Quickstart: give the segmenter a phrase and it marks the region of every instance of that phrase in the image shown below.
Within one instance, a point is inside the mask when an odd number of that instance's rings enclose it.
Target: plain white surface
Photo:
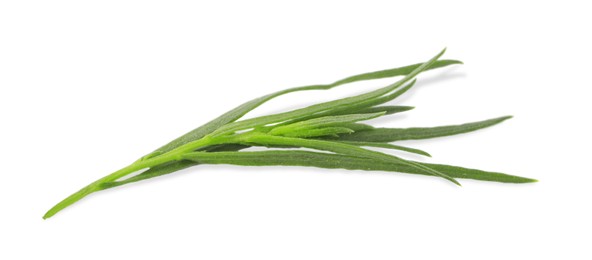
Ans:
[[[0,6],[0,92],[2,177],[0,227],[0,259],[330,259],[590,259],[591,228],[589,151],[590,74],[590,14],[583,1],[498,1],[486,4],[479,1],[361,1],[357,3],[312,1],[284,4],[274,1],[221,1],[214,3],[188,1],[1,1]],[[247,100],[287,87],[328,82],[353,74],[425,61],[444,47],[450,48],[444,58],[460,59],[467,64],[420,75],[418,87],[395,103],[417,106],[413,111],[374,122],[383,126],[429,126],[460,123],[511,114],[516,118],[489,129],[456,137],[405,143],[431,152],[434,158],[425,160],[510,173],[539,179],[540,183],[525,185],[498,184],[463,180],[461,189],[437,178],[399,174],[301,168],[249,168],[226,166],[207,166],[189,169],[172,175],[92,195],[45,222],[41,217],[48,208],[74,191]],[[334,91],[293,94],[268,103],[250,115],[254,116],[290,109],[379,87],[392,80],[350,85]]]

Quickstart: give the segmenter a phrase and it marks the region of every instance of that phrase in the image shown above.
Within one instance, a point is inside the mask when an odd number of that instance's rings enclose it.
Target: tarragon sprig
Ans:
[[[427,152],[390,143],[395,141],[432,138],[470,132],[497,124],[509,118],[504,117],[460,125],[425,128],[376,128],[359,122],[412,109],[406,106],[381,106],[404,93],[414,85],[416,76],[424,71],[462,63],[454,60],[438,60],[444,54],[443,50],[427,62],[386,70],[355,75],[330,84],[305,86],[284,90],[255,99],[243,104],[202,126],[178,138],[141,158],[129,165],[90,184],[58,203],[43,216],[48,218],[91,193],[171,173],[185,168],[202,164],[225,164],[249,166],[305,166],[325,168],[340,168],[354,170],[387,171],[438,176],[459,185],[457,178],[513,183],[528,183],[536,180],[500,173],[483,171],[452,166],[423,163],[404,159],[398,156],[368,149],[364,147],[379,147],[404,152],[430,156]],[[297,91],[325,90],[353,82],[393,77],[404,76],[398,81],[385,87],[359,95],[326,102],[286,112],[243,120],[238,120],[252,110],[273,98]],[[268,147],[267,151],[244,151],[253,146]],[[129,178],[124,178],[140,171],[144,172]],[[297,148],[308,148],[307,152]],[[296,148],[286,150],[277,148]]]

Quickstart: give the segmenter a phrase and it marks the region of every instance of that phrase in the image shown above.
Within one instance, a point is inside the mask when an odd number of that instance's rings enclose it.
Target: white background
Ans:
[[[215,4],[192,1],[3,1],[0,5],[0,108],[1,118],[0,259],[461,259],[592,259],[590,214],[591,178],[589,166],[591,65],[590,14],[583,1],[495,1],[494,5],[476,1],[362,1],[358,3],[313,1],[284,4],[274,1],[219,1]],[[328,82],[354,74],[426,61],[444,47],[449,47],[445,57],[463,60],[466,64],[420,75],[418,86],[395,103],[418,107],[403,115],[373,121],[376,125],[398,127],[455,124],[512,114],[516,118],[486,130],[455,137],[403,143],[429,151],[435,157],[425,161],[451,164],[510,173],[540,179],[536,184],[516,185],[462,180],[462,189],[437,178],[402,174],[304,168],[201,166],[156,179],[94,194],[44,222],[41,217],[53,204],[92,181],[126,165],[159,146],[247,100],[287,87]],[[264,105],[249,116],[261,115],[362,92],[390,83],[393,79],[351,85],[332,91],[291,94]]]

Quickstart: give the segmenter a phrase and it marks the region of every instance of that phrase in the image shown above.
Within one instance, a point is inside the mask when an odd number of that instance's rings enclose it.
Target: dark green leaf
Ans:
[[[210,153],[196,152],[185,155],[185,159],[189,159],[201,164],[227,164],[247,166],[306,166],[324,168],[337,168],[353,170],[382,171],[429,175],[422,171],[404,164],[386,162],[378,160],[368,159],[351,156],[304,151],[255,151],[253,152],[232,152]],[[525,183],[536,182],[536,180],[502,173],[485,171],[454,166],[415,162],[437,170],[454,178],[472,179],[477,180],[510,183]]]
[[[381,112],[385,112],[385,115],[389,115],[403,112],[408,111],[414,109],[414,107],[408,106],[378,106],[374,107],[371,107],[359,110],[354,113],[361,114],[363,114]],[[346,113],[338,113],[334,115],[341,115]]]
[[[347,141],[336,141],[339,142],[357,146],[362,146],[375,147],[391,149],[404,151],[417,154],[426,156],[430,157],[432,156],[428,153],[424,151],[418,149],[406,147],[404,146],[395,145],[387,143],[369,142]]]
[[[492,126],[511,118],[511,116],[506,116],[504,117],[496,118],[483,121],[468,123],[460,125],[443,126],[426,128],[376,128],[368,130],[357,131],[351,134],[340,136],[340,140],[372,142],[389,142],[405,140],[413,140],[424,139],[447,136],[465,133]]]

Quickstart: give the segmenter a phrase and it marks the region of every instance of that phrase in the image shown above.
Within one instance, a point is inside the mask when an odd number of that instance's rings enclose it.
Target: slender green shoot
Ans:
[[[509,183],[529,183],[537,180],[512,175],[446,165],[430,164],[404,159],[400,157],[366,148],[377,147],[426,156],[431,156],[427,152],[390,143],[395,141],[434,138],[465,133],[492,126],[510,118],[504,117],[460,125],[414,128],[376,128],[361,122],[410,110],[414,107],[395,105],[383,105],[406,93],[415,84],[417,76],[426,71],[462,63],[454,60],[440,60],[444,50],[426,62],[392,69],[364,73],[342,79],[329,84],[312,85],[287,89],[257,98],[243,104],[153,151],[127,166],[93,182],[67,197],[51,208],[42,218],[47,219],[92,193],[172,173],[190,167],[205,164],[224,164],[248,166],[303,166],[333,169],[338,168],[352,170],[383,171],[426,175],[439,177],[459,185],[458,178]],[[350,97],[329,101],[290,111],[248,119],[239,120],[245,115],[273,98],[299,91],[325,90],[354,82],[395,77],[402,77],[393,83],[378,89]],[[244,151],[250,147],[267,147],[264,151]],[[286,150],[277,148],[295,148]]]

